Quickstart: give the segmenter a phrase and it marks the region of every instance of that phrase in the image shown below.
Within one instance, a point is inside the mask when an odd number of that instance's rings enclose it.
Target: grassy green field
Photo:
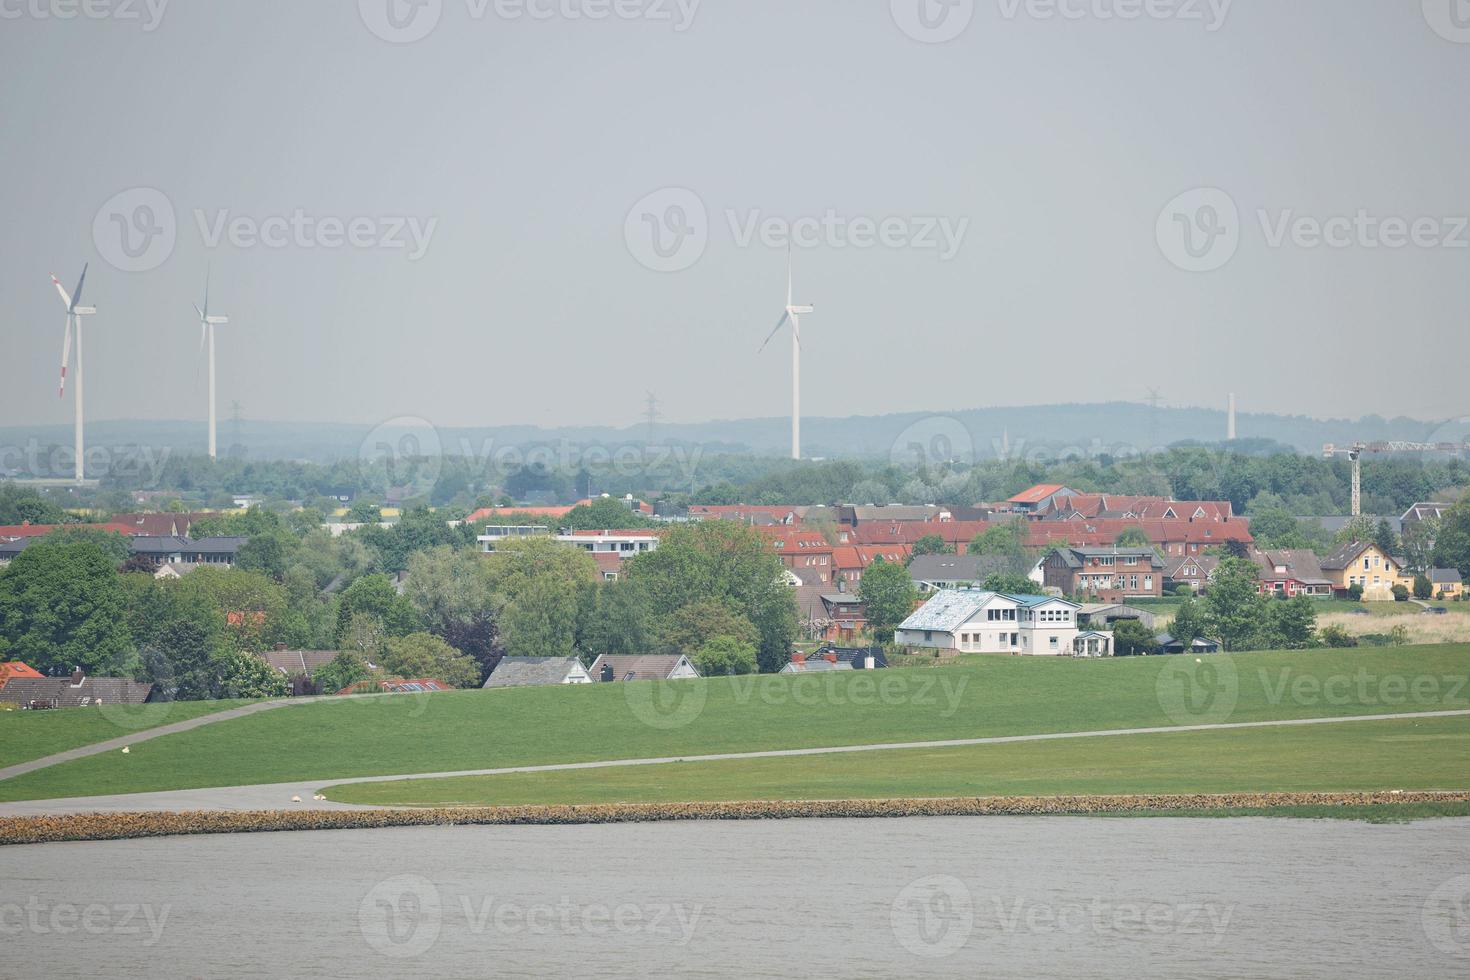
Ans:
[[[398,696],[326,702],[264,712],[141,743],[126,757],[110,752],[0,782],[0,800],[20,800],[363,776],[424,773],[572,762],[1126,728],[1470,708],[1470,644],[1419,647],[1262,653],[1205,658],[1199,665],[1190,657],[1126,658],[1093,661],[996,657],[968,667],[716,679],[658,684],[618,684]],[[1198,713],[1180,713],[1193,671],[1205,689],[1229,679],[1237,697],[1205,698]],[[1350,681],[1360,673],[1373,679],[1366,702]],[[665,696],[681,699],[677,705],[660,705]]]
[[[1470,717],[1344,723],[1331,725],[1175,733],[989,745],[703,762],[348,785],[331,789],[328,797],[342,802],[422,806],[864,799],[931,797],[1368,791],[1396,789],[1464,789],[1470,782]]]
[[[94,708],[41,711],[0,711],[0,768],[168,724],[214,713],[250,703],[246,701],[212,701],[208,702],[183,702],[102,709]]]

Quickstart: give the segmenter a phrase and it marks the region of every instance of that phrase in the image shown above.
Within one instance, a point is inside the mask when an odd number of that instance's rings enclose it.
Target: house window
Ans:
[[[1052,649],[1057,649],[1059,644],[1058,636],[1052,634],[1049,638],[1049,644]]]

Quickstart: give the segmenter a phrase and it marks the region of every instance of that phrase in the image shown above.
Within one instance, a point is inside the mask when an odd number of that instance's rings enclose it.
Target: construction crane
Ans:
[[[1347,456],[1352,463],[1351,514],[1354,518],[1361,516],[1361,459],[1364,453],[1378,454],[1389,453],[1462,453],[1470,451],[1470,441],[1463,443],[1444,442],[1434,443],[1420,443],[1400,441],[1356,443],[1350,447],[1339,447],[1330,443],[1323,446],[1323,457],[1329,459],[1341,455]]]

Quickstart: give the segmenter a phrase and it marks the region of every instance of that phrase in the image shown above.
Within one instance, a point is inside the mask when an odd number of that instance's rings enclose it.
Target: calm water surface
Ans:
[[[1445,820],[1385,827],[1325,821],[935,818],[856,821],[826,820],[551,828],[431,828],[183,838],[0,848],[0,976],[418,977],[501,976],[667,976],[1470,977],[1470,820]]]

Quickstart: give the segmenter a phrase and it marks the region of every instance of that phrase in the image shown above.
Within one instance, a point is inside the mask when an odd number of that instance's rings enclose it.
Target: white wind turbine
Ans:
[[[61,283],[53,273],[51,279],[66,308],[66,319],[60,369],[59,397],[63,397],[72,344],[73,321],[75,323],[76,367],[74,390],[75,404],[74,436],[75,466],[75,480],[80,485],[84,480],[84,390],[82,317],[97,313],[96,308],[80,305],[88,264],[85,264],[73,293],[69,295]]]
[[[194,308],[199,318],[201,330],[201,354],[207,342],[208,350],[208,454],[211,459],[217,458],[216,372],[215,365],[215,326],[227,324],[230,319],[226,316],[209,314],[209,275],[207,271],[203,309],[195,304]]]
[[[792,328],[793,357],[792,459],[801,460],[801,437],[800,430],[801,414],[800,391],[800,356],[801,350],[799,316],[814,313],[814,307],[809,305],[795,305],[793,298],[792,263],[791,252],[788,247],[788,285],[787,300],[784,313],[759,350],[764,349],[789,320]]]

